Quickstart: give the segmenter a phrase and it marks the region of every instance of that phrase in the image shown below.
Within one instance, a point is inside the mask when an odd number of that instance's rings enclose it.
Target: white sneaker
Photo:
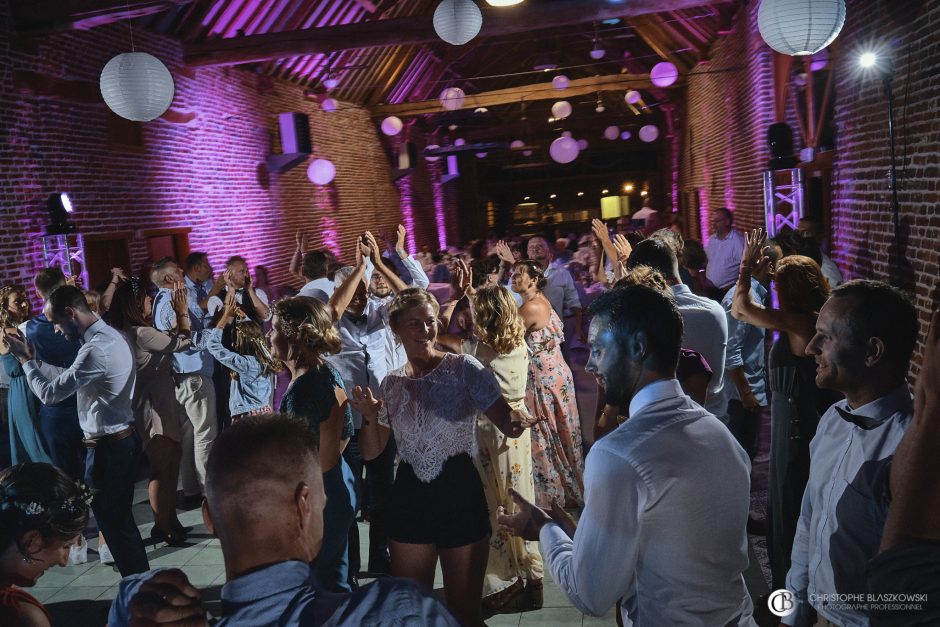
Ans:
[[[106,565],[114,564],[115,561],[109,549],[107,543],[103,545],[99,546],[98,550],[100,562]]]
[[[86,539],[82,535],[80,544],[70,547],[69,558],[69,564],[76,565],[87,563],[88,559],[87,557],[88,545]]]

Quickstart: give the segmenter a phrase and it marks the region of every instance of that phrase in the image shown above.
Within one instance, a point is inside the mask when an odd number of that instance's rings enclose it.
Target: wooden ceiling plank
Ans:
[[[347,49],[430,43],[439,41],[432,24],[431,15],[423,14],[391,19],[320,28],[310,28],[294,31],[262,34],[230,39],[219,39],[185,45],[184,57],[190,65],[230,65]],[[579,24],[611,18],[621,18],[647,14],[665,10],[674,10],[714,4],[708,0],[638,0],[624,4],[616,4],[603,0],[580,0],[576,2],[555,0],[539,5],[522,4],[497,10],[486,10],[480,37],[492,37]]]
[[[163,12],[174,8],[190,4],[195,0],[70,0],[66,3],[59,0],[27,0],[12,4],[14,17],[18,32],[34,34],[72,30],[85,30],[119,21]]]

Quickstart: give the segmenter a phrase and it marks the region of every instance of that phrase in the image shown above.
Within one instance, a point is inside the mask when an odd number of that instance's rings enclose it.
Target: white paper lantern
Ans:
[[[629,104],[635,104],[639,102],[641,98],[641,94],[636,90],[628,90],[625,95],[625,101]]]
[[[561,164],[566,164],[574,161],[577,157],[580,151],[577,141],[569,137],[559,137],[552,142],[549,152],[552,159]]]
[[[570,103],[566,101],[556,101],[551,108],[552,115],[557,119],[564,119],[571,115],[572,111],[572,107]]]
[[[454,145],[459,147],[460,146],[464,146],[466,142],[463,138],[458,138],[454,141]]]
[[[609,126],[604,130],[603,135],[607,140],[616,140],[620,133],[619,127],[613,125]]]
[[[512,141],[510,145],[510,148],[514,149],[518,149],[524,147],[526,143],[522,140],[517,139],[517,140]]]
[[[403,127],[403,123],[401,119],[395,116],[389,116],[384,119],[381,124],[381,132],[387,136],[394,136],[399,134]]]
[[[639,134],[641,141],[648,143],[655,141],[659,137],[659,132],[658,128],[654,125],[645,125],[640,129]]]
[[[145,52],[131,52],[117,55],[106,64],[101,73],[99,83],[101,95],[109,108],[120,117],[134,121],[150,121],[162,115],[171,105],[175,91],[173,78],[166,66],[157,58]]]
[[[572,137],[572,132],[568,131],[564,131],[561,135],[563,137]]]
[[[569,80],[567,76],[563,75],[558,75],[553,78],[552,83],[553,88],[557,90],[562,90],[566,89],[569,85]]]
[[[678,70],[675,65],[669,62],[660,62],[653,67],[650,73],[651,82],[658,87],[669,87],[675,83],[679,75]]]
[[[526,157],[530,157],[532,154],[532,150],[527,150],[524,150],[522,154]]]
[[[844,0],[762,0],[758,10],[758,26],[764,41],[773,49],[783,54],[792,55],[809,55],[815,53],[829,45],[838,35],[844,25],[846,8]]]
[[[325,98],[321,104],[321,109],[326,112],[333,112],[337,110],[338,105],[336,100],[332,98]]]
[[[316,159],[308,166],[307,173],[308,179],[316,185],[326,185],[333,181],[336,173],[334,164],[330,161],[326,159]]]
[[[443,90],[440,94],[439,99],[444,109],[451,111],[459,109],[464,106],[465,98],[465,94],[463,90],[458,87],[450,87]]]
[[[438,155],[429,155],[424,158],[430,162],[435,162],[442,158]],[[425,147],[425,151],[431,151],[440,148],[440,146],[436,144],[430,144]]]
[[[482,13],[473,0],[442,0],[435,10],[433,16],[433,27],[438,36],[447,43],[454,45],[464,45],[478,35],[482,25]]]
[[[632,137],[632,133],[629,131],[623,131],[620,135],[621,140],[625,140],[624,141],[628,140]]]
[[[580,151],[583,151],[587,149],[589,145],[587,140],[582,138],[577,140],[577,143]]]
[[[477,158],[481,159],[486,157],[488,153],[486,152],[479,152],[475,153],[475,155]]]

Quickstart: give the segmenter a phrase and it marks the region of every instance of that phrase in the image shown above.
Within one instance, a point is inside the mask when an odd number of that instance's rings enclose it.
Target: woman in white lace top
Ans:
[[[446,604],[462,625],[482,625],[480,603],[491,530],[483,486],[472,459],[476,452],[476,418],[481,411],[508,437],[518,437],[527,425],[528,415],[512,409],[503,398],[496,377],[472,356],[445,353],[435,348],[438,326],[438,303],[432,295],[418,288],[402,290],[389,306],[389,323],[408,355],[408,364],[388,374],[381,385],[383,401],[374,399],[369,389],[354,388],[351,402],[364,417],[359,442],[366,460],[379,456],[393,431],[401,459],[390,500],[389,527],[392,575],[411,578],[432,589],[438,554],[441,558]]]

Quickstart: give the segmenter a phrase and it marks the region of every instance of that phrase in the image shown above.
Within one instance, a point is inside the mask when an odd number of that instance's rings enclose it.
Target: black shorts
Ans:
[[[391,493],[389,508],[389,538],[397,542],[413,544],[433,544],[440,548],[454,548],[471,544],[488,537],[491,532],[488,509],[481,479],[469,455],[461,454],[448,459],[439,475],[429,483],[420,482],[409,463],[402,461],[399,465]]]

